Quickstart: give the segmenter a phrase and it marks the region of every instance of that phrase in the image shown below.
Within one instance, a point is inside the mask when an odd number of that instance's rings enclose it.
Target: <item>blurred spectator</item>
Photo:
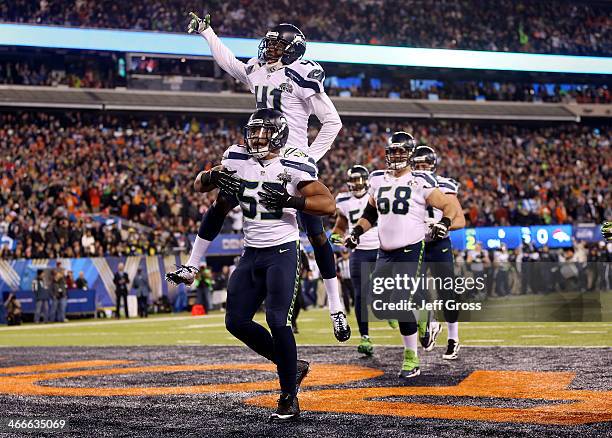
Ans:
[[[148,308],[149,304],[148,302],[150,294],[150,287],[147,279],[141,268],[138,268],[137,273],[132,283],[132,288],[135,292],[137,298],[138,310],[138,316],[144,318],[148,317]],[[127,316],[127,309],[126,314]]]
[[[59,263],[53,273],[52,288],[51,296],[52,300],[49,321],[52,322],[65,322],[65,314],[67,303],[67,290],[66,279],[63,269]]]
[[[7,319],[8,326],[21,325],[22,317],[22,309],[21,304],[14,293],[9,293],[7,300],[3,304],[6,311]]]
[[[202,264],[195,280],[193,286],[196,290],[196,304],[202,304],[206,310],[206,312],[210,312],[211,308],[211,291],[213,284],[213,275],[211,270],[204,264]]]
[[[76,280],[75,285],[77,289],[86,290],[88,289],[88,283],[86,279],[83,271],[80,271],[79,274],[78,278]]]
[[[73,276],[73,271],[69,270],[67,270],[65,277],[66,285],[66,289],[68,290],[75,289],[77,288],[74,277]]]
[[[35,308],[34,323],[48,322],[49,310],[49,303],[50,295],[48,286],[46,282],[44,270],[40,269],[36,272],[36,277],[32,282],[32,288],[35,304]]]
[[[434,3],[423,0],[352,0],[324,1],[306,0],[289,4],[284,0],[212,0],[206,3],[206,11],[211,13],[213,27],[219,35],[261,38],[269,28],[280,21],[293,23],[299,26],[309,40],[440,48],[589,55],[601,54],[610,56],[610,6],[604,2],[528,1],[485,2],[474,0],[439,0]],[[3,21],[88,27],[185,32],[189,11],[201,11],[202,5],[192,0],[154,0],[147,2],[117,2],[109,0],[81,0],[77,2],[62,0],[35,2],[24,0],[0,0],[0,15]]]
[[[129,279],[128,274],[124,271],[124,267],[123,263],[119,263],[117,272],[114,275],[113,281],[115,286],[116,306],[116,318],[119,319],[120,317],[120,313],[121,301],[123,300],[125,314],[126,318],[129,318],[128,303],[127,304],[128,289]]]

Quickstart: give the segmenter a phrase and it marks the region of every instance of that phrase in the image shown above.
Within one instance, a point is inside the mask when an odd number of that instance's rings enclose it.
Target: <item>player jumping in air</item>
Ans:
[[[443,213],[443,217],[431,227],[431,236],[436,240],[444,238],[450,229],[459,228],[458,216],[463,213],[437,187],[437,181],[427,173],[411,171],[410,162],[416,146],[412,136],[404,132],[396,132],[389,139],[385,153],[387,171],[375,171],[370,175],[369,186],[369,200],[362,216],[345,242],[345,246],[356,249],[362,235],[377,223],[380,247],[375,269],[372,275],[374,279],[387,277],[388,274],[413,277],[421,275],[421,264],[425,245],[424,241],[427,230],[425,223],[428,205],[440,209]],[[417,319],[412,311],[405,311],[401,316],[399,326],[404,344],[404,359],[399,376],[403,378],[411,378],[420,375],[419,359],[417,353]]]
[[[210,26],[210,16],[206,15],[203,19],[192,13],[188,29],[190,33],[197,32],[205,38],[218,65],[231,76],[247,85],[255,97],[256,108],[272,108],[282,112],[290,128],[288,145],[311,156],[310,165],[316,167],[316,162],[329,150],[342,126],[338,113],[323,88],[324,71],[318,63],[302,59],[306,49],[305,36],[298,28],[290,24],[280,24],[269,30],[260,43],[258,56],[245,63],[237,59],[221,41]],[[336,276],[335,261],[332,247],[327,238],[321,218],[299,211],[298,218],[312,245],[316,261],[324,281],[330,314],[336,338],[343,343],[350,338],[350,330],[339,292],[339,283]],[[231,208],[231,204],[221,195],[204,216],[188,262],[177,270],[168,274],[167,279],[172,282],[190,284],[197,273],[197,267],[212,241],[221,230],[224,218]],[[313,113],[322,124],[320,131],[309,147],[307,138],[308,120]]]
[[[297,360],[297,349],[291,325],[292,314],[299,283],[299,264],[300,250],[297,212],[306,212],[312,215],[331,215],[335,209],[335,202],[329,190],[317,180],[317,169],[308,156],[294,148],[281,149],[287,141],[289,130],[286,119],[279,111],[272,109],[261,109],[252,114],[245,128],[245,145],[233,145],[223,154],[222,167],[198,174],[194,187],[201,192],[221,188],[227,196],[237,198],[244,214],[244,251],[228,285],[227,306],[225,321],[227,330],[256,352],[276,364],[281,388],[277,411],[270,417],[270,421],[288,421],[297,418],[300,412],[297,393],[300,384],[308,371],[308,362]],[[269,331],[252,319],[264,301]]]
[[[435,240],[428,231],[425,238],[424,262],[434,278],[452,279],[451,284],[454,284],[454,270],[452,246],[450,237],[447,235],[443,238]],[[438,188],[456,207],[461,212],[462,208],[457,198],[459,183],[451,178],[447,178],[435,173],[439,159],[434,149],[428,146],[418,146],[412,158],[412,168],[416,171],[426,171],[438,182]],[[443,359],[452,360],[457,359],[460,346],[458,330],[458,310],[448,310],[444,305],[444,314],[448,331],[448,340],[447,351],[442,355]],[[426,224],[431,227],[442,219],[444,212],[428,205]],[[431,337],[424,342],[428,344],[423,346],[430,351],[435,344],[435,340],[441,329],[437,322],[433,322],[429,333]],[[452,291],[442,288],[438,292],[442,300],[457,300],[459,296]],[[455,227],[460,228],[465,227],[465,218],[461,213],[455,220]]]

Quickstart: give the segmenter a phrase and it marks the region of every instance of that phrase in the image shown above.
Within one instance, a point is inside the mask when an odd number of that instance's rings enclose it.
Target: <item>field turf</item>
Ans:
[[[335,343],[326,311],[312,310],[300,315],[299,355],[313,364],[300,394],[303,417],[296,423],[283,426],[266,423],[277,396],[274,367],[234,340],[224,329],[222,312],[197,318],[186,315],[158,316],[143,320],[83,320],[45,326],[29,324],[14,328],[0,328],[0,434],[4,437],[32,436],[235,437],[408,437],[519,436],[556,437],[565,436],[600,437],[612,435],[612,376],[608,370],[612,359],[611,323],[463,323],[460,331],[463,348],[458,361],[442,361],[442,347],[421,355],[422,375],[406,383],[396,379],[402,355],[399,334],[384,323],[375,324],[371,333],[377,347],[373,358],[362,358],[356,351],[357,333],[346,346]],[[68,419],[68,431],[13,431],[4,426],[9,418],[30,419],[40,418]]]

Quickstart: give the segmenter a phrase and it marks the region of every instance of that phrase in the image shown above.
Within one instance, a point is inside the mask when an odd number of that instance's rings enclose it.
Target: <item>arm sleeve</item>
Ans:
[[[221,68],[237,80],[238,80],[248,85],[248,78],[246,70],[247,66],[248,65],[238,60],[234,55],[221,41],[212,29],[209,27],[201,34],[207,41],[212,53],[214,59]]]
[[[333,103],[326,93],[316,93],[309,98],[312,109],[312,112],[319,120],[322,124],[320,131],[311,145],[308,152],[318,162],[327,152],[331,147],[337,135],[342,127],[342,123],[337,111]]]

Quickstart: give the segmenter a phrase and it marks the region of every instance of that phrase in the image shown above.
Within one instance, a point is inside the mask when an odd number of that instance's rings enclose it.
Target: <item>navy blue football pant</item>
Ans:
[[[354,302],[355,306],[355,313],[359,329],[360,336],[369,335],[369,329],[367,317],[368,291],[368,284],[376,262],[378,253],[378,249],[366,250],[355,249],[350,256],[350,271],[351,279],[355,292]]]
[[[332,247],[325,233],[322,218],[298,211],[297,217],[302,228],[307,234],[312,245],[316,262],[323,279],[330,279],[336,277],[335,260]],[[232,200],[220,194],[217,199],[204,215],[202,219],[198,233],[200,238],[212,241],[221,231],[225,217],[230,209],[237,205],[236,200]]]
[[[282,391],[293,394],[296,392],[296,373],[297,349],[291,326],[292,315],[299,284],[299,242],[294,241],[268,248],[246,247],[238,265],[229,280],[225,321],[227,330],[254,351],[276,364]],[[252,319],[264,300],[266,301],[266,319],[270,332]]]
[[[425,267],[429,270],[429,274],[434,278],[441,278],[444,285],[449,279],[452,279],[452,284],[454,284],[455,275],[454,274],[454,262],[450,237],[441,240],[428,242],[425,245],[424,259],[425,263]],[[459,296],[453,291],[442,288],[438,292],[439,298],[445,301],[453,300],[458,301]],[[444,315],[446,322],[453,323],[458,321],[458,310],[448,310],[444,305]]]
[[[417,277],[422,274],[422,266],[424,247],[424,241],[422,241],[411,245],[390,251],[379,249],[375,268],[372,274],[372,281],[379,277],[388,278],[394,278],[399,274],[400,276]],[[397,319],[399,323],[399,327],[400,331],[403,336],[408,336],[417,332],[417,322],[413,311],[409,311],[379,312],[373,309],[374,315],[380,319]],[[411,297],[409,291],[399,289],[390,291],[379,296],[382,297],[393,297],[392,301],[397,301],[398,297],[419,303],[422,298],[422,291],[417,289]]]

